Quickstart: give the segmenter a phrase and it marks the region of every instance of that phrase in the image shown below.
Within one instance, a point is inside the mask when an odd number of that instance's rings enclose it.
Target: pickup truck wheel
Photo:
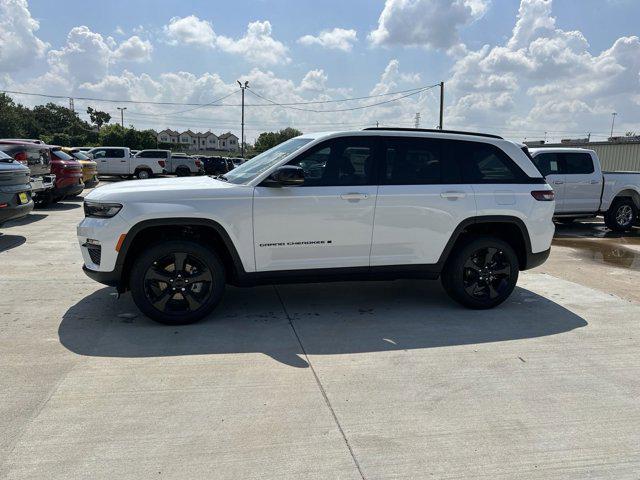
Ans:
[[[151,177],[151,171],[150,171],[146,169],[141,169],[135,172],[135,176],[139,179],[147,179]]]
[[[638,210],[632,199],[620,198],[621,199],[615,200],[604,216],[605,224],[608,228],[614,231],[621,232],[630,230],[638,219]]]
[[[504,241],[494,237],[484,236],[470,238],[459,246],[449,259],[442,274],[442,285],[451,298],[466,307],[474,309],[487,309],[497,306],[509,297],[515,287],[519,272],[519,264],[518,259],[512,247]]]
[[[225,283],[224,266],[216,254],[207,248],[195,242],[175,240],[156,244],[144,252],[135,262],[131,270],[130,287],[134,302],[143,313],[155,321],[170,325],[183,325],[195,322],[209,314],[218,304],[224,291]]]
[[[180,167],[176,170],[176,175],[179,177],[187,176],[190,175],[190,171],[188,168]]]

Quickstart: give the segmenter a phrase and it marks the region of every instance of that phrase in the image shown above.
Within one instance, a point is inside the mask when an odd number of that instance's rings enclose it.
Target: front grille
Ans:
[[[90,244],[86,244],[84,245],[87,249],[87,250],[92,262],[96,265],[100,265],[101,257],[101,247],[100,245]]]

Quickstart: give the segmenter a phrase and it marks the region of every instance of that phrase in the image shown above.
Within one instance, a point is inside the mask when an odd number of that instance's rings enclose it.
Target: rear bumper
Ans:
[[[7,207],[0,208],[0,225],[7,221],[21,218],[29,214],[33,210],[34,206],[34,202],[30,199],[28,203],[21,205],[11,205]]]
[[[544,251],[536,253],[528,252],[527,255],[526,264],[524,270],[528,270],[539,266],[543,264],[549,258],[551,248]]]

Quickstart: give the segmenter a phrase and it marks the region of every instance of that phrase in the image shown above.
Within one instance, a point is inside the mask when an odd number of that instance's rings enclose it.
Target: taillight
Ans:
[[[159,163],[160,167],[164,168],[165,166],[165,161],[163,160],[158,160],[158,165]]]
[[[201,161],[199,160],[195,160],[195,164],[197,168],[198,166],[198,169],[201,165]]]
[[[539,190],[535,191],[531,191],[531,195],[538,201],[553,201],[555,197],[554,191],[552,190]]]
[[[21,151],[21,152],[16,153],[14,157],[15,160],[25,165],[27,165],[28,161],[27,159],[27,155],[25,151]]]

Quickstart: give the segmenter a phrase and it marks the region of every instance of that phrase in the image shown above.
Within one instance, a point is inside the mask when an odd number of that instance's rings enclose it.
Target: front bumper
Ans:
[[[86,275],[93,280],[99,283],[109,286],[114,287],[118,287],[120,282],[120,272],[114,271],[106,272],[93,270],[89,268],[85,265],[82,266],[83,270]]]
[[[58,186],[56,183],[56,187],[53,192],[53,193],[56,198],[62,198],[70,196],[74,196],[79,194],[81,194],[85,187],[80,178],[78,184],[78,180],[74,183],[62,186]]]

